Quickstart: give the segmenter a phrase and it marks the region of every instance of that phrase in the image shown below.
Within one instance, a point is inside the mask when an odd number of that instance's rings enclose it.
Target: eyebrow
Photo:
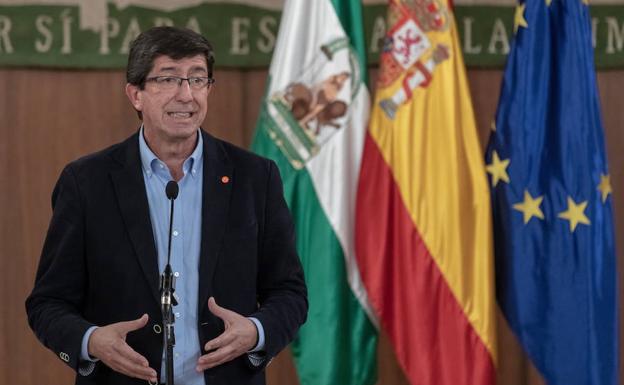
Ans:
[[[206,68],[202,66],[195,66],[190,68],[189,73],[195,73],[199,72],[206,73],[208,72]],[[176,67],[162,67],[164,68],[160,68],[157,72],[175,72],[180,68]]]

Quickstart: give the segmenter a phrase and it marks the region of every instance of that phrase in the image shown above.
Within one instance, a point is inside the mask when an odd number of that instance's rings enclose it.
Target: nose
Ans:
[[[193,100],[192,89],[191,91],[190,85],[188,80],[183,80],[179,87],[178,88],[176,94],[176,100],[183,102],[189,102]]]

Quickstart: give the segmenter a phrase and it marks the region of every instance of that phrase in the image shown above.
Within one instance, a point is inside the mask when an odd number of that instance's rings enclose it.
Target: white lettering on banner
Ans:
[[[38,38],[35,41],[35,50],[40,53],[45,53],[49,51],[52,45],[53,40],[53,36],[51,31],[49,28],[53,21],[52,17],[48,15],[39,15],[35,20],[35,26],[38,32],[42,35],[42,39]]]
[[[61,49],[61,54],[69,54],[72,52],[71,39],[71,25],[74,19],[70,15],[71,9],[66,9],[61,13],[62,33],[62,39],[63,43]]]
[[[201,34],[201,31],[198,20],[197,19],[195,16],[191,16],[188,21],[185,27],[194,31],[199,34]]]
[[[607,37],[607,42],[606,53],[611,54],[621,51],[624,45],[624,26],[620,26],[616,17],[605,17],[608,26]]]
[[[120,25],[118,20],[114,18],[108,18],[105,28],[102,28],[100,35],[100,41],[99,54],[106,55],[110,54],[109,40],[112,38],[117,37],[120,31]]]
[[[120,51],[121,54],[129,54],[129,45],[135,38],[139,36],[141,32],[139,24],[136,17],[132,17],[129,25],[124,37]]]
[[[250,24],[250,19],[241,17],[234,17],[232,20],[232,44],[230,49],[230,53],[234,55],[245,55],[249,54],[250,48],[248,37],[248,31]]]
[[[271,53],[274,48],[276,40],[275,30],[277,25],[277,21],[274,17],[264,16],[260,21],[259,25],[260,35],[267,39],[258,39],[256,44],[259,51],[263,53]]]
[[[233,17],[232,20],[232,45],[230,48],[230,53],[233,55],[245,55],[249,54],[249,26],[250,22],[248,17]]]
[[[463,21],[464,25],[464,54],[477,54],[481,53],[482,49],[482,45],[472,46],[472,27],[474,22],[474,18],[470,17],[466,17]]]
[[[11,19],[8,17],[0,14],[0,53],[13,53],[13,47],[10,38],[9,33],[11,29],[12,25]]]
[[[508,55],[510,48],[509,43],[509,39],[506,30],[505,25],[501,19],[497,18],[493,26],[492,33],[489,44],[488,49],[488,54],[501,54]],[[497,50],[497,45],[501,46],[500,50]]]
[[[153,26],[183,26],[201,34],[202,30],[218,28],[222,33],[208,37],[214,44],[227,47],[223,54],[232,65],[237,66],[237,58],[252,55],[251,62],[241,62],[240,66],[265,63],[275,47],[280,20],[279,9],[272,11],[260,6],[255,10],[238,10],[215,7],[216,12],[207,12],[199,5],[213,0],[178,0],[183,1],[197,1],[198,8],[183,8],[176,0],[165,6],[165,0],[152,0],[163,1],[163,9],[148,7],[149,0],[101,0],[108,7],[105,14],[109,14],[117,1],[127,1],[131,3],[118,4],[114,16],[101,20],[94,20],[102,15],[97,4],[93,9],[81,5],[81,0],[41,0],[0,0],[0,59],[4,58],[4,63],[18,64],[23,56],[25,62],[31,62],[34,53],[45,63],[56,66],[52,56],[72,58],[78,66],[90,66],[98,61],[97,56],[116,54],[112,66],[119,66],[122,59],[117,57],[128,53],[131,42],[146,28]],[[460,28],[461,47],[471,65],[501,66],[503,57],[508,54],[513,37],[511,14],[513,10],[500,7],[489,17],[490,12],[465,6],[456,21]],[[599,69],[605,66],[622,68],[624,57],[624,12],[614,11],[597,5],[591,21],[591,43],[596,52],[596,63]],[[385,15],[375,9],[368,15],[366,33],[367,54],[375,61],[382,49],[387,29]],[[4,10],[12,2],[31,1],[38,7],[28,10],[12,9]],[[125,9],[134,1],[140,1],[136,9]],[[63,65],[74,61],[60,60]]]
[[[386,33],[386,29],[385,18],[384,16],[379,16],[375,18],[373,26],[371,35],[371,39],[369,48],[370,53],[378,53]]]
[[[592,46],[595,50],[597,43],[597,30],[599,22],[599,19],[597,18],[592,18]]]

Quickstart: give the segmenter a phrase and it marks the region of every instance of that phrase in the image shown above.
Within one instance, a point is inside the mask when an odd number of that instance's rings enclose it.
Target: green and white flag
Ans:
[[[353,385],[374,384],[376,380],[377,327],[358,270],[354,252],[354,235],[355,199],[363,145],[369,113],[370,100],[366,82],[365,50],[360,0],[286,0],[276,46],[271,64],[266,95],[262,105],[252,149],[256,152],[276,161],[283,178],[286,198],[294,218],[297,232],[297,243],[308,287],[310,308],[307,321],[291,346],[300,380],[303,385]]]

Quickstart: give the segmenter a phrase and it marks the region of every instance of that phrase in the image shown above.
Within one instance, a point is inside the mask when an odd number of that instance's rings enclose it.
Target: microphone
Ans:
[[[167,263],[160,279],[161,305],[162,318],[163,318],[165,350],[166,380],[166,385],[173,385],[173,348],[175,344],[174,325],[175,320],[173,316],[172,306],[178,305],[174,294],[175,288],[175,280],[170,263],[171,251],[172,229],[174,209],[174,201],[177,197],[179,192],[179,185],[173,180],[167,183],[165,190],[166,196],[171,201],[168,241]]]
[[[179,187],[177,183],[172,180],[167,183],[165,190],[167,198],[171,200],[175,200],[177,198],[179,191]]]
[[[169,229],[168,240],[168,250],[167,267],[169,267],[171,250],[172,229],[173,215],[174,205],[174,201],[177,197],[179,192],[179,187],[177,183],[173,179],[167,183],[165,190],[166,196],[170,200],[171,204],[170,215]]]

